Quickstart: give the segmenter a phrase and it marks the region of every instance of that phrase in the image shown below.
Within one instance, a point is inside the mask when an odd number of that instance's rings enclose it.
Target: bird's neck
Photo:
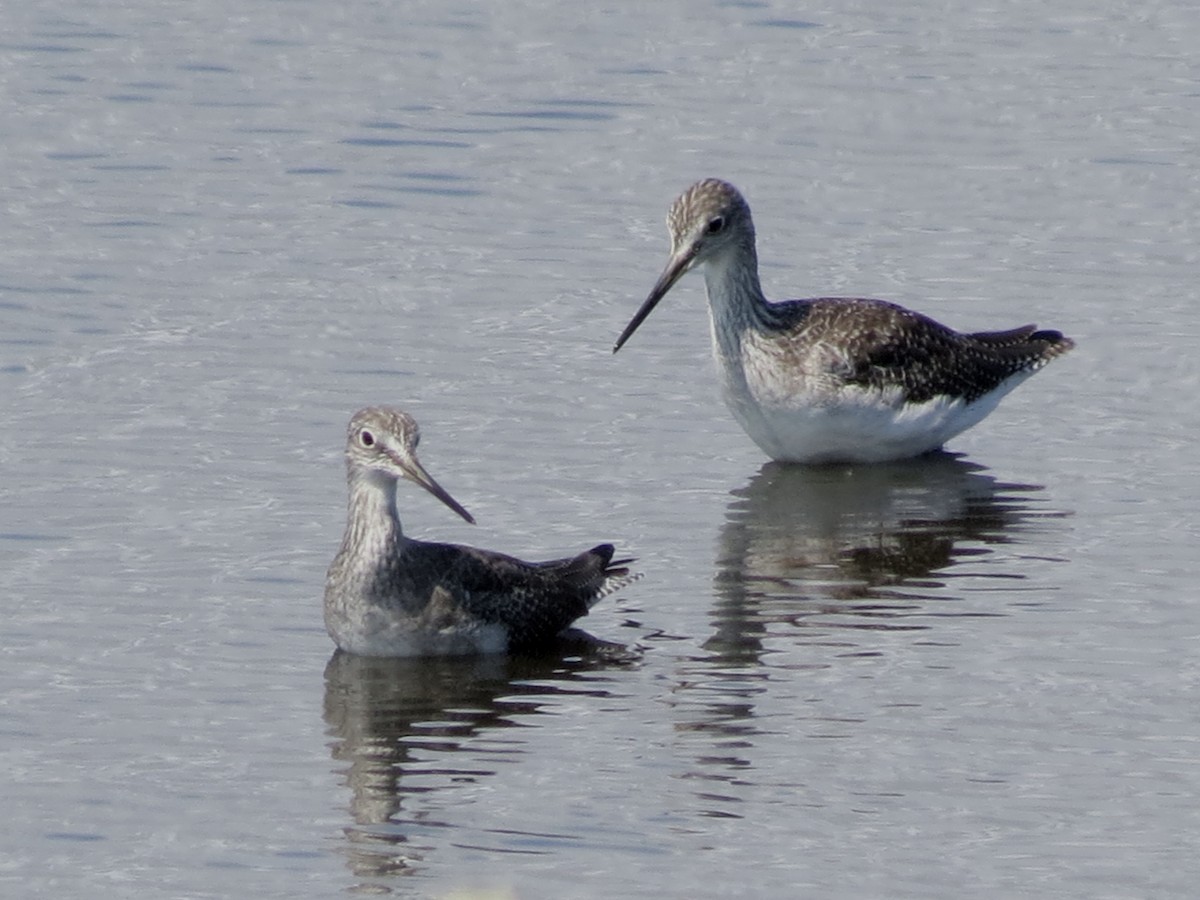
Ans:
[[[361,561],[380,561],[398,552],[407,539],[403,533],[396,505],[396,481],[371,471],[349,473],[349,493],[347,527],[341,550]]]
[[[769,303],[763,293],[759,279],[757,255],[752,238],[749,242],[729,247],[726,252],[705,262],[704,273],[712,320],[713,336],[718,352],[727,356],[739,355],[741,335],[747,330],[764,328],[769,320]]]

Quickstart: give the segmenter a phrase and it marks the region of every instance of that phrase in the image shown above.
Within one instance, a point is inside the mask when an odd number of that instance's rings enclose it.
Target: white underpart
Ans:
[[[950,439],[982,420],[995,409],[1001,398],[1027,376],[1013,377],[996,390],[970,403],[943,394],[921,403],[904,403],[897,388],[882,390],[847,386],[830,393],[802,390],[784,392],[770,367],[754,366],[754,359],[745,359],[742,366],[721,364],[723,390],[726,403],[749,436],[770,458],[782,462],[816,463],[827,462],[878,462],[911,457],[940,448]]]
[[[342,621],[333,636],[336,644],[344,651],[363,656],[393,657],[467,655],[482,653],[503,653],[508,643],[506,631],[501,625],[475,623],[466,627],[429,628],[418,619],[400,618],[386,610],[373,608],[367,610],[353,622]]]

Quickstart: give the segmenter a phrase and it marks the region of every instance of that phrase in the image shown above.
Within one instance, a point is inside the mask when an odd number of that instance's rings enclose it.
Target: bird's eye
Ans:
[[[368,448],[374,446],[375,442],[375,438],[371,431],[364,429],[359,432],[359,440],[361,445]]]
[[[706,228],[706,234],[711,235],[715,235],[720,233],[724,230],[726,223],[724,216],[717,216],[709,221]]]

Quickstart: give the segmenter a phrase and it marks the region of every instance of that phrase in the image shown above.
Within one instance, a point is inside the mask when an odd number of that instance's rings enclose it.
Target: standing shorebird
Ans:
[[[1001,398],[1049,361],[1073,348],[1074,342],[1055,330],[1038,330],[1032,325],[999,332],[961,333],[888,301],[852,298],[819,298],[772,303],[764,297],[759,279],[754,226],[748,204],[734,185],[708,178],[691,186],[673,203],[667,220],[673,247],[665,270],[614,346],[615,354],[684,273],[703,264],[711,317],[714,350],[726,403],[749,436],[772,458],[783,463],[879,462],[916,456],[936,449],[989,414]]]
[[[535,648],[545,643],[586,613],[598,600],[637,578],[625,566],[633,560],[613,560],[613,545],[602,544],[571,558],[535,563],[472,547],[414,540],[403,533],[396,506],[396,485],[402,477],[422,486],[468,522],[475,523],[471,515],[428,475],[415,454],[420,432],[412,416],[390,407],[368,407],[355,413],[349,424],[345,451],[349,486],[348,522],[341,547],[328,570],[324,601],[325,626],[340,650],[367,656],[448,655]]]

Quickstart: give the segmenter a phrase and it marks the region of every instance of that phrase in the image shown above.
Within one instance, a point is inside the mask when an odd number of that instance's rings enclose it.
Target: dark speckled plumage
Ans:
[[[412,417],[391,407],[370,407],[357,412],[349,425],[346,454],[350,497],[346,534],[326,577],[325,624],[336,645],[348,652],[375,657],[470,653],[537,648],[586,614],[594,603],[638,577],[625,568],[632,559],[613,560],[614,546],[604,543],[574,557],[537,563],[526,562],[503,554],[460,545],[412,540],[403,534],[395,504],[397,480],[403,477],[423,486],[467,520],[474,521],[425,471],[414,454],[420,433]]]
[[[1039,368],[1074,345],[1055,330],[1038,330],[1033,324],[998,332],[960,333],[924,315],[886,301],[854,298],[815,298],[770,304],[768,312],[780,342],[808,346],[821,342],[838,345],[853,364],[844,371],[845,384],[881,390],[894,386],[902,388],[905,402],[921,403],[940,395],[960,397],[969,403],[983,397],[1014,376]]]
[[[1049,361],[1073,348],[1074,342],[1055,330],[1038,330],[1034,325],[994,332],[961,333],[920,314],[883,300],[855,298],[818,298],[771,303],[760,287],[754,225],[749,206],[734,186],[713,178],[694,184],[675,201],[667,219],[673,245],[667,267],[614,346],[618,351],[684,273],[703,265],[713,328],[714,347],[726,402],[745,430],[773,459],[786,462],[877,462],[917,455],[934,449],[986,416],[1006,393]]]
[[[409,616],[436,631],[497,624],[505,630],[509,649],[526,648],[545,643],[588,612],[591,605],[605,595],[609,580],[627,576],[629,559],[612,561],[614,546],[603,543],[574,557],[531,563],[491,551],[447,543],[411,541],[380,559],[368,593],[374,603],[401,616]]]

